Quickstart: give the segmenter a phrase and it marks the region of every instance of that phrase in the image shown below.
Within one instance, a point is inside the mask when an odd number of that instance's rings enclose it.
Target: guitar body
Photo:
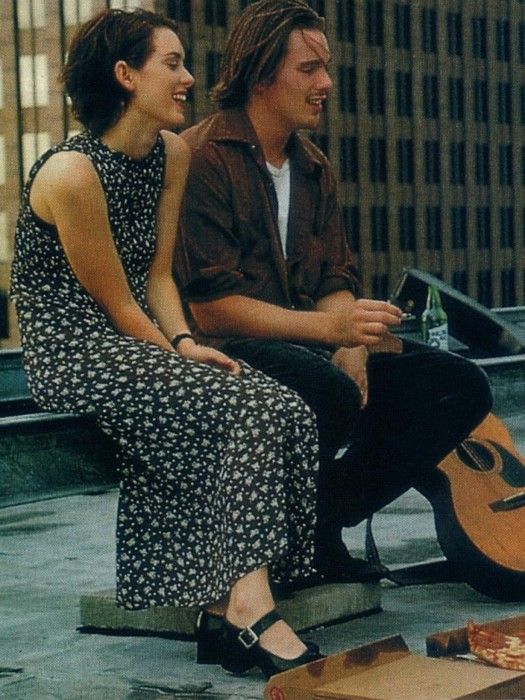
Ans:
[[[475,589],[494,598],[509,601],[525,600],[525,462],[516,450],[508,430],[496,416],[490,414],[459,447],[449,454],[438,466],[441,484],[429,497],[433,505],[438,540],[445,555],[457,572]]]

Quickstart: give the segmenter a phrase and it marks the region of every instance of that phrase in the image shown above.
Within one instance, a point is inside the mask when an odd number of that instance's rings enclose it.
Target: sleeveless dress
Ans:
[[[36,217],[29,204],[30,186],[39,168],[54,152],[75,150],[86,155],[95,167],[105,193],[112,234],[135,299],[148,314],[145,292],[149,266],[154,253],[156,207],[161,190],[165,155],[161,136],[148,156],[138,160],[112,150],[86,131],[47,151],[33,166],[24,190],[16,232],[11,291],[16,306],[24,351],[24,364],[33,397],[43,409],[93,416],[102,430],[113,438],[118,447],[121,484],[117,520],[117,604],[132,610],[162,605],[196,606],[222,598],[238,578],[268,563],[276,580],[292,580],[311,574],[316,505],[317,435],[314,416],[296,394],[244,364],[240,376],[189,360],[152,344],[119,334],[93,299],[78,282],[66,258],[55,228]]]

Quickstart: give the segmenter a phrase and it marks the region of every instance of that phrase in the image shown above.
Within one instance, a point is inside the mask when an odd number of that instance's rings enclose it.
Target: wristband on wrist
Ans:
[[[180,342],[185,339],[192,339],[193,341],[193,335],[189,332],[184,332],[177,334],[171,341],[171,343],[172,347],[176,350]]]

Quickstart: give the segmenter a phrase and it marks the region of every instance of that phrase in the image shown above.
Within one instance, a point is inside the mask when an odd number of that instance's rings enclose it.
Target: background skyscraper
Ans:
[[[340,200],[350,246],[363,277],[365,294],[387,298],[404,266],[415,266],[433,273],[488,306],[508,306],[525,303],[525,3],[521,0],[311,0],[310,4],[325,17],[333,56],[332,69],[334,87],[320,132],[311,136],[332,160],[340,183]],[[136,0],[105,2],[101,0],[13,0],[0,5],[0,347],[19,343],[14,314],[6,301],[14,226],[22,183],[38,154],[79,127],[68,114],[67,102],[56,79],[68,44],[77,24],[106,6],[128,9],[138,6],[166,13],[178,20],[190,67],[196,78],[187,124],[204,117],[212,108],[206,96],[216,77],[223,47],[231,24],[246,5],[248,0]]]

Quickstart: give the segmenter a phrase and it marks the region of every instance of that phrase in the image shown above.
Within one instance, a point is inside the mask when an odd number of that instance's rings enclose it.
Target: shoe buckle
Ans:
[[[251,627],[246,627],[240,631],[238,635],[238,639],[245,649],[249,649],[253,647],[257,642],[259,638],[257,634],[253,630]]]
[[[202,622],[204,615],[204,610],[202,609],[200,609],[197,617],[195,626],[198,631],[201,628]]]

